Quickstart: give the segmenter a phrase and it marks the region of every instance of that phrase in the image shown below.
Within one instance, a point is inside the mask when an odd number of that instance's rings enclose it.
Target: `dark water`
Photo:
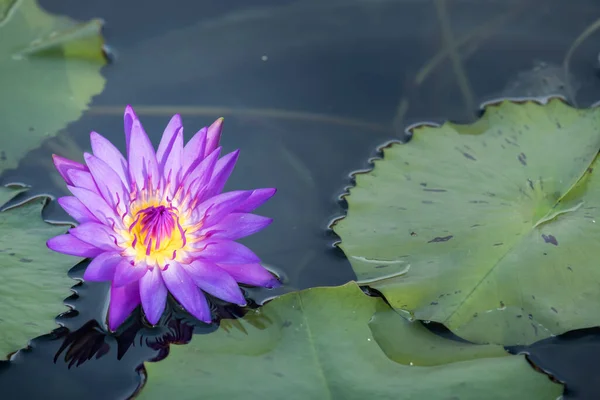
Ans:
[[[349,172],[368,167],[377,146],[385,141],[404,138],[404,126],[420,121],[471,120],[477,116],[479,104],[494,97],[562,94],[582,107],[600,99],[600,79],[598,75],[599,34],[593,35],[574,52],[568,78],[561,67],[567,50],[578,35],[600,15],[600,3],[594,0],[556,1],[532,0],[454,0],[439,8],[440,2],[408,0],[275,0],[215,2],[192,0],[165,2],[143,0],[87,2],[77,0],[41,1],[44,8],[82,20],[100,16],[106,20],[105,35],[114,62],[102,70],[107,80],[106,90],[94,99],[91,109],[78,121],[30,155],[18,167],[1,178],[3,183],[22,182],[32,185],[31,193],[66,194],[54,181],[47,161],[57,147],[68,157],[81,157],[81,150],[89,150],[89,131],[96,130],[124,148],[122,113],[125,103],[134,105],[155,145],[172,113],[182,112],[187,137],[220,116],[226,117],[223,145],[226,151],[241,148],[241,157],[228,188],[278,187],[279,193],[260,212],[276,220],[269,229],[245,241],[263,260],[284,276],[286,288],[278,291],[252,290],[248,294],[258,303],[282,292],[320,285],[340,285],[355,277],[345,257],[331,245],[337,239],[326,229],[330,220],[344,212],[338,196],[350,182]],[[75,288],[77,294],[65,302],[76,309],[59,319],[64,326],[52,335],[33,340],[30,349],[17,353],[10,364],[4,362],[0,376],[1,398],[117,399],[130,397],[143,381],[137,367],[145,360],[162,355],[168,340],[183,342],[189,338],[189,326],[174,314],[166,327],[154,329],[130,325],[117,338],[104,336],[97,322],[103,319],[105,285],[83,283]],[[600,398],[600,390],[593,382],[600,351],[600,336],[597,330],[588,330],[541,342],[527,349],[533,362],[568,383],[567,398]],[[433,68],[431,64],[453,42],[458,42],[466,82],[459,86],[460,77],[446,53]],[[62,221],[68,217],[53,203],[45,209],[45,218]],[[442,30],[444,17],[450,22],[451,35]],[[84,264],[71,271],[74,278],[81,277]],[[82,149],[69,152],[65,143],[73,142]],[[54,360],[64,342],[68,347]],[[242,310],[225,310],[235,315]]]

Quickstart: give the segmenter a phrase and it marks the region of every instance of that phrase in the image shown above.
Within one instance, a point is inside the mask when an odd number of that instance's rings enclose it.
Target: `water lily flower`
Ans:
[[[258,256],[236,240],[260,231],[271,223],[272,219],[250,213],[276,194],[273,188],[222,192],[238,158],[238,150],[219,158],[221,152],[220,141],[223,119],[216,120],[212,125],[201,130],[184,146],[183,129],[180,115],[174,115],[166,127],[156,153],[132,107],[127,105],[124,116],[127,161],[111,142],[96,132],[91,133],[92,154],[84,153],[85,165],[54,155],[54,163],[73,196],[59,198],[58,203],[80,224],[65,234],[52,238],[47,242],[48,248],[61,253],[92,259],[83,275],[86,281],[111,281],[108,321],[110,330],[115,330],[140,303],[147,319],[154,326],[164,312],[168,291],[190,313],[200,320],[209,323],[213,318],[204,292],[229,302],[244,306],[246,302],[238,283],[271,288],[279,285],[278,279],[263,267]]]

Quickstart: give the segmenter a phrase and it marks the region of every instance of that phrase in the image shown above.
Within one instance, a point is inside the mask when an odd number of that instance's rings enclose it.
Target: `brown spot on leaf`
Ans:
[[[558,246],[558,242],[556,238],[552,235],[548,235],[542,234],[542,238],[544,239],[545,243],[548,243]]]
[[[520,153],[518,156],[518,159],[521,164],[525,166],[527,165],[526,156],[524,153]]]
[[[450,236],[441,237],[437,237],[427,242],[430,243],[434,243],[445,242],[453,238],[453,235],[448,235]]]
[[[447,192],[447,190],[443,189],[436,189],[427,188],[423,189],[423,191],[432,192]]]
[[[534,190],[534,186],[532,181],[531,179],[527,179],[529,186],[531,190]]]
[[[503,242],[498,242],[500,243],[494,243],[493,246],[499,246],[503,245]]]
[[[455,149],[461,153],[464,157],[473,161],[476,161],[476,158],[470,154],[457,147]]]
[[[417,236],[417,233],[413,231],[413,232],[410,233],[410,235],[414,237]]]
[[[553,312],[558,313],[557,309],[553,308],[555,307],[550,307]]]

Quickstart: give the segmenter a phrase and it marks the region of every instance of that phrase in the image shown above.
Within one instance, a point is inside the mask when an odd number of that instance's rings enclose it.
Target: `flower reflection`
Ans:
[[[263,330],[272,323],[271,319],[257,310],[258,305],[252,302],[244,307],[222,301],[209,296],[211,311],[220,317],[215,324],[208,326],[202,323],[188,313],[174,302],[156,327],[150,328],[143,323],[143,319],[136,315],[126,321],[115,333],[104,328],[95,320],[88,321],[78,329],[67,334],[64,339],[54,358],[56,364],[64,352],[64,360],[69,369],[74,366],[78,367],[90,360],[102,358],[110,352],[112,345],[117,344],[117,360],[121,360],[129,350],[137,345],[148,349],[147,361],[159,361],[168,356],[170,344],[184,345],[191,341],[193,334],[209,334],[220,327],[228,332],[235,328],[247,335],[246,329],[238,319],[243,318],[248,323],[258,329]]]

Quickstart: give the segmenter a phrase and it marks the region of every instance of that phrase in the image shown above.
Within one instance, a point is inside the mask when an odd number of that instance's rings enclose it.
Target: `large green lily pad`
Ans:
[[[87,107],[92,97],[103,90],[105,80],[100,73],[100,68],[106,63],[102,52],[101,21],[95,20],[82,24],[65,17],[51,15],[40,8],[35,0],[0,0],[0,88],[0,108],[2,115],[0,122],[0,171],[16,167],[19,160],[29,151],[39,146],[42,141],[78,118]]]
[[[384,159],[376,160],[372,172],[356,175],[356,185],[347,197],[349,214],[333,227],[341,239],[341,245],[360,281],[381,291],[395,308],[409,311],[415,318],[440,322],[460,336],[476,343],[528,344],[555,334],[600,324],[600,218],[600,177],[594,169],[600,144],[600,108],[577,110],[553,98],[546,105],[531,101],[519,103],[507,101],[488,106],[482,118],[471,125],[445,124],[439,127],[423,126],[415,129],[412,140],[406,144],[393,144],[384,149]]]
[[[66,227],[51,225],[42,220],[41,211],[47,199],[38,198],[0,213],[0,358],[27,345],[27,340],[49,332],[56,328],[55,318],[59,314],[68,310],[62,301],[69,295],[74,282],[67,275],[69,269],[80,259],[50,251],[46,246],[47,240],[66,231]]]
[[[338,288],[316,288],[283,295],[256,311],[266,323],[265,329],[258,329],[251,324],[256,314],[241,320],[244,329],[222,329],[208,335],[195,335],[188,345],[171,345],[168,357],[162,361],[146,364],[147,382],[140,394],[140,399],[163,399],[176,393],[178,399],[219,399],[223,398],[264,399],[449,399],[453,398],[472,399],[492,398],[497,399],[554,399],[562,393],[562,387],[550,381],[547,376],[534,371],[522,356],[508,356],[501,348],[490,346],[464,345],[482,350],[474,356],[487,357],[465,361],[459,349],[451,350],[452,344],[445,344],[443,339],[424,341],[419,330],[396,314],[392,324],[381,326],[382,319],[374,322],[387,341],[386,351],[395,356],[399,346],[409,355],[394,362],[379,347],[369,328],[369,319],[387,307],[382,299],[365,296],[354,282]],[[430,367],[420,366],[424,350],[429,364],[435,353],[419,346],[426,344],[441,348],[440,365]],[[452,362],[451,352],[458,362]]]

